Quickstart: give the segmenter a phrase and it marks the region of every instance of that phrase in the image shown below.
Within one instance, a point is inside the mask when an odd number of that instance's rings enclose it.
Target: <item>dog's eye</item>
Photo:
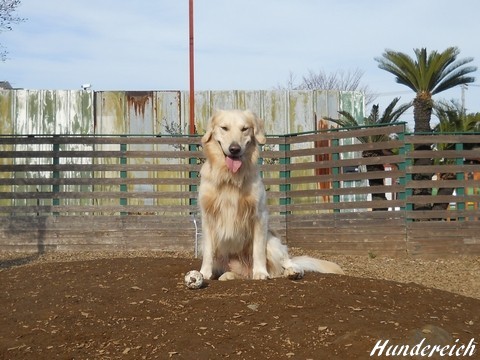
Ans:
[[[229,130],[228,127],[224,126],[222,126],[221,129],[225,131],[228,131]]]
[[[242,132],[245,132],[249,130],[249,128],[247,127],[243,127],[242,130]]]

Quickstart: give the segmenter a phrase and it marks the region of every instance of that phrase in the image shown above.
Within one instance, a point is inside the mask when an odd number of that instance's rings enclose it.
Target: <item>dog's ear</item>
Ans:
[[[246,112],[247,116],[251,118],[254,125],[254,136],[258,144],[263,145],[266,143],[265,132],[264,123],[263,119],[259,118],[256,114],[248,110]]]
[[[214,127],[215,120],[217,113],[216,111],[210,118],[208,121],[207,129],[205,133],[202,138],[202,144],[204,144],[210,141]]]
[[[210,141],[212,134],[212,128],[210,125],[211,118],[209,121],[209,124],[206,131],[202,137],[201,141],[203,145],[204,144]]]

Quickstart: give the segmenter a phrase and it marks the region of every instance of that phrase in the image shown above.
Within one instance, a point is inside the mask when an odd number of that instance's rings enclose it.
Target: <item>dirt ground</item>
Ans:
[[[187,254],[151,253],[84,253],[80,254],[54,253],[37,256],[0,252],[0,359],[295,359],[367,359],[379,340],[389,340],[389,344],[417,344],[426,337],[424,344],[467,344],[473,339],[477,352],[468,359],[480,359],[480,259],[475,257],[429,260],[407,258],[393,259],[369,256],[327,256],[345,269],[346,276],[307,273],[304,279],[296,281],[281,279],[262,281],[208,281],[204,289],[190,290],[183,285],[184,274],[190,269],[199,269],[200,262]]]

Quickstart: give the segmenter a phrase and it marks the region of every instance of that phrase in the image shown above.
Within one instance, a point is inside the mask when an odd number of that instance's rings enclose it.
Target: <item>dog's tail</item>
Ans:
[[[344,274],[344,273],[340,266],[333,262],[318,259],[307,256],[298,256],[290,259],[296,265],[305,271],[318,272],[323,273],[327,273]]]

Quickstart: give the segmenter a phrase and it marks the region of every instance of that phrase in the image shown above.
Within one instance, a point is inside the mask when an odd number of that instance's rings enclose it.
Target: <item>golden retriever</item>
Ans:
[[[210,119],[206,132],[202,138],[202,146],[207,159],[200,171],[199,203],[202,219],[202,233],[203,259],[200,271],[206,279],[228,280],[237,278],[262,279],[281,277],[296,279],[303,277],[305,271],[313,271],[325,273],[343,273],[342,269],[335,263],[304,256],[290,258],[287,248],[268,226],[268,214],[266,206],[266,192],[257,167],[259,152],[258,145],[265,144],[264,122],[250,111],[231,110],[233,111],[217,111]]]

